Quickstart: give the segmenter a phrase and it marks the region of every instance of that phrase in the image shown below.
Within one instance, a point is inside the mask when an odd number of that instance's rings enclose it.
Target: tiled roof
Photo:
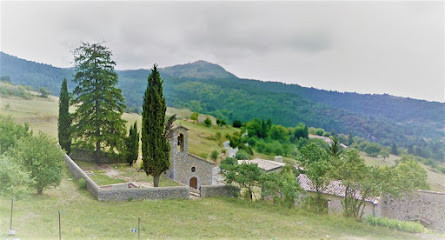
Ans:
[[[256,158],[257,159],[249,160],[238,160],[238,164],[244,164],[242,163],[253,164],[257,164],[259,168],[267,172],[270,171],[283,167],[285,164],[285,163],[268,160]]]
[[[334,180],[329,183],[327,187],[323,190],[321,191],[325,194],[328,194],[341,197],[345,197],[345,186],[338,180]],[[300,185],[305,191],[314,192],[315,192],[315,189],[311,181],[307,176],[306,174],[300,174],[298,177]],[[369,198],[365,199],[365,201],[370,202],[374,204],[378,204],[380,198],[378,197],[376,198]],[[355,198],[360,200],[361,196],[358,194],[356,194]]]

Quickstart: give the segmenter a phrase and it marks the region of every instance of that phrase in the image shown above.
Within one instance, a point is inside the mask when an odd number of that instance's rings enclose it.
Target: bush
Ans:
[[[210,127],[212,125],[212,121],[207,117],[204,121],[205,122],[203,122],[205,126]]]
[[[0,195],[9,196],[19,199],[23,197],[29,193],[29,186],[34,182],[30,177],[30,173],[22,170],[21,166],[4,155],[0,155],[0,182],[1,180],[0,189]]]
[[[190,119],[193,120],[197,121],[198,119],[199,113],[198,112],[194,112],[190,115]]]
[[[217,159],[219,154],[217,150],[215,150],[211,152],[211,156],[210,154],[212,160],[216,160]]]
[[[243,160],[250,159],[250,157],[248,153],[243,149],[241,149],[236,153],[235,158],[238,160]]]
[[[225,159],[221,161],[220,167],[222,170],[226,170],[230,168],[230,166],[233,166],[238,164],[236,159],[235,158],[227,157]]]
[[[236,128],[241,128],[242,126],[242,122],[238,120],[237,120],[233,121],[233,122],[232,126]]]
[[[42,193],[44,189],[50,186],[57,186],[60,184],[62,177],[62,172],[64,152],[61,149],[57,144],[57,142],[48,136],[40,132],[36,137],[30,136],[22,138],[18,141],[16,146],[10,153],[13,158],[18,160],[22,166],[30,172],[35,182],[31,185],[37,190],[38,195]]]
[[[84,190],[88,189],[87,188],[87,183],[85,179],[84,178],[80,178],[78,181],[78,185],[79,189]]]
[[[410,222],[402,221],[394,219],[381,218],[372,216],[368,216],[365,220],[367,222],[372,225],[378,226],[382,226],[406,232],[415,233],[420,233],[425,232],[425,228],[422,224],[415,222]]]

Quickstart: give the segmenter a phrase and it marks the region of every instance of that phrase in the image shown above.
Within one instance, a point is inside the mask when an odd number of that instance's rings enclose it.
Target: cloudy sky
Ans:
[[[72,67],[73,59],[72,52],[82,41],[103,42],[113,51],[117,69],[150,68],[154,62],[162,67],[202,60],[219,64],[239,77],[299,84],[323,89],[367,93],[382,93],[441,102],[445,101],[444,70],[444,5],[443,1],[429,2],[336,2],[195,2],[71,2],[11,2],[1,1],[1,51],[20,57],[61,67]]]

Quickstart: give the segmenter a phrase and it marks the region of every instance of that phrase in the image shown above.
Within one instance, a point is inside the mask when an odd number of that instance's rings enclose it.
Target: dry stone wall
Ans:
[[[201,185],[200,192],[200,194],[202,198],[211,197],[235,197],[239,196],[240,192],[240,190],[238,187],[230,185]]]
[[[381,217],[394,218],[405,221],[419,220],[429,228],[442,232],[445,232],[445,193],[434,192],[421,190],[409,196],[398,199],[388,196],[384,197],[380,202],[381,212]]]
[[[119,201],[135,199],[166,199],[181,198],[185,199],[189,197],[189,187],[186,186],[174,187],[141,188],[113,189],[101,189],[69,156],[65,154],[64,158],[66,162],[68,168],[73,174],[77,179],[82,178],[86,180],[87,186],[87,190],[100,201],[108,201],[112,200]]]

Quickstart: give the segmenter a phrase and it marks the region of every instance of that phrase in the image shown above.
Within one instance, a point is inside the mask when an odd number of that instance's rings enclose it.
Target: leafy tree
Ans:
[[[108,48],[99,44],[95,44],[83,43],[80,47],[75,50],[75,75],[73,81],[78,84],[73,91],[74,97],[71,104],[78,106],[74,115],[73,137],[88,145],[92,144],[95,145],[95,150],[96,160],[99,161],[100,152],[104,147],[108,147],[112,151],[124,145],[123,143],[126,133],[125,122],[121,117],[125,109],[124,99],[120,89],[116,88],[118,81],[118,76],[114,70],[115,62],[111,59],[112,53]]]
[[[210,127],[212,125],[212,121],[207,117],[204,121],[205,122],[203,122],[206,127]]]
[[[147,175],[152,175],[154,180],[154,187],[158,187],[159,183],[160,175],[170,167],[169,154],[170,150],[170,146],[167,138],[168,132],[167,128],[164,126],[165,118],[165,113],[167,108],[163,92],[162,80],[156,64],[155,64],[148,78],[148,84],[144,98],[142,118],[142,153],[143,167]],[[171,126],[172,121],[168,121],[168,126]]]
[[[232,126],[236,128],[241,128],[242,124],[242,122],[238,120],[234,120]]]
[[[34,183],[30,176],[29,172],[23,170],[21,166],[15,161],[13,161],[8,157],[4,155],[0,155],[0,178],[1,182],[0,187],[0,195],[11,196],[18,199],[24,197],[28,192],[29,185],[32,185]]]
[[[58,138],[59,144],[69,155],[71,151],[71,145],[72,141],[71,136],[71,124],[72,120],[69,111],[70,99],[67,86],[67,81],[65,78],[62,83],[59,99],[59,104],[58,127]]]
[[[40,132],[36,137],[30,136],[22,138],[17,142],[17,146],[11,150],[11,157],[18,160],[21,165],[31,174],[31,177],[34,181],[31,186],[35,188],[38,194],[42,193],[44,189],[50,186],[58,186],[60,183],[62,178],[63,162],[64,153],[57,145],[55,140]]]
[[[139,133],[137,129],[137,122],[135,122],[133,126],[130,127],[129,131],[129,135],[126,139],[126,153],[125,155],[127,163],[129,163],[130,166],[137,160],[139,152]]]
[[[270,137],[275,140],[280,140],[285,141],[287,137],[288,133],[287,129],[284,126],[280,125],[272,125],[270,128],[269,133]]]
[[[303,191],[300,186],[295,174],[293,171],[293,167],[289,168],[285,167],[281,173],[275,173],[275,172],[262,175],[262,179],[260,179],[262,190],[262,197],[272,197],[275,203],[279,201],[283,203],[290,208],[294,206],[297,197],[299,193]]]
[[[210,156],[212,160],[216,160],[217,159],[219,154],[217,150],[214,150],[212,151]]]
[[[383,161],[387,160],[385,159],[388,158],[390,154],[390,150],[387,148],[382,148],[379,154],[383,159]]]
[[[50,92],[49,90],[43,87],[41,87],[39,88],[40,96],[40,97],[45,98],[47,98],[49,96]]]
[[[379,145],[375,143],[368,143],[365,148],[364,151],[365,149],[365,151],[368,155],[373,157],[377,157],[380,152],[381,148],[380,145]]]
[[[311,180],[313,186],[316,192],[316,204],[321,207],[324,204],[322,192],[326,188],[330,181],[330,177],[328,173],[331,169],[333,167],[331,162],[329,160],[329,156],[326,151],[314,143],[309,143],[309,144],[301,148],[300,152],[301,154],[300,163],[301,161],[306,172],[307,177]]]
[[[365,161],[360,157],[358,151],[354,150],[350,150],[345,152],[332,173],[333,178],[341,181],[345,188],[345,197],[342,203],[345,215],[351,217],[361,220],[364,212],[366,198],[377,197],[383,194],[390,194],[395,197],[399,197],[410,193],[418,188],[428,189],[429,187],[426,181],[426,172],[417,161],[409,158],[404,158],[395,166],[378,167],[365,165]]]
[[[240,150],[236,153],[235,158],[238,160],[243,160],[250,159],[249,153],[247,153],[247,151],[243,149],[238,149]]]
[[[307,126],[302,123],[299,123],[294,129],[293,136],[293,140],[296,141],[302,138],[308,139],[308,130]]]
[[[29,131],[29,127],[27,124],[21,125],[20,125],[16,123],[9,117],[7,117],[0,115],[0,154],[4,153],[9,149],[14,147],[19,139],[29,136],[32,133]]]
[[[234,165],[237,165],[238,164],[236,159],[235,158],[227,157],[225,159],[221,161],[220,166],[221,171],[228,170]]]
[[[260,185],[260,180],[264,174],[256,164],[248,164],[244,163],[240,165],[233,165],[223,172],[226,178],[226,182],[230,184],[234,182],[238,184],[246,190],[246,196],[252,201],[254,195],[253,188]]]
[[[190,115],[190,119],[196,121],[198,120],[199,113],[198,112],[194,112]]]
[[[222,126],[226,125],[226,122],[222,119],[217,118],[216,121],[216,122],[218,126]]]

